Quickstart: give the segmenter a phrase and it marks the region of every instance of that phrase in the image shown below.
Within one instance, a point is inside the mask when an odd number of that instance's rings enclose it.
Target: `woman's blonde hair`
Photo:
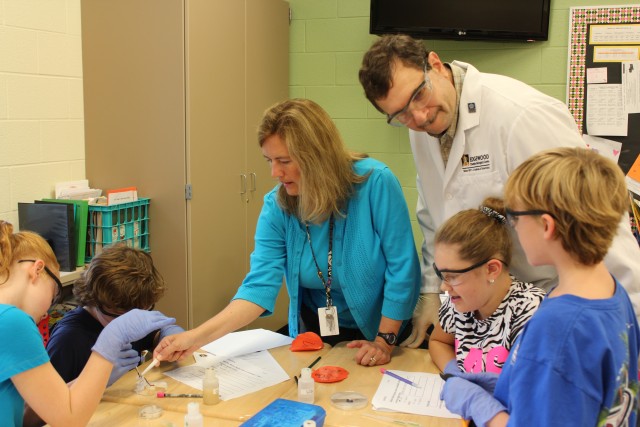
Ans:
[[[269,108],[264,114],[258,130],[258,140],[261,147],[269,136],[278,135],[286,145],[291,158],[297,162],[300,168],[301,179],[298,196],[289,196],[283,186],[278,189],[278,202],[285,211],[296,216],[302,221],[316,223],[326,220],[331,214],[344,215],[342,211],[346,206],[346,202],[353,193],[355,184],[365,181],[369,175],[359,176],[353,170],[353,162],[365,158],[366,154],[350,152],[346,150],[337,128],[327,113],[315,102],[305,99],[291,99],[279,103]]]
[[[27,231],[13,232],[13,225],[7,221],[0,220],[0,284],[7,282],[10,276],[10,269],[12,264],[16,261],[24,259],[42,259],[47,267],[54,273],[58,273],[60,268],[59,264],[51,247],[44,238],[35,232]]]
[[[506,219],[503,200],[496,198],[486,198],[478,209],[468,209],[459,212],[447,220],[437,231],[435,237],[435,244],[441,243],[453,245],[458,245],[458,253],[461,259],[474,263],[496,256],[508,266],[511,262],[512,252],[512,243]]]
[[[516,206],[525,210],[544,210],[555,218],[555,233],[565,250],[575,259],[585,265],[592,265],[602,261],[612,242],[623,214],[628,208],[628,195],[623,172],[614,162],[590,150],[581,148],[558,148],[538,153],[521,164],[510,176],[505,187],[505,201],[508,206]]]

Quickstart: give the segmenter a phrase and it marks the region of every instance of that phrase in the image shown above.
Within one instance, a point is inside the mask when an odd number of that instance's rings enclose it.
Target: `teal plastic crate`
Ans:
[[[87,229],[87,246],[85,262],[90,262],[93,257],[101,253],[103,248],[117,242],[123,242],[129,246],[142,249],[148,252],[150,251],[149,238],[149,212],[150,198],[140,198],[136,201],[109,206],[97,205],[89,205],[89,219]]]

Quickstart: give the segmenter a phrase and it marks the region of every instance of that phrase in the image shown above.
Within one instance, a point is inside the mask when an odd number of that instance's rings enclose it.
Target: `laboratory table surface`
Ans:
[[[340,366],[348,371],[348,377],[340,382],[315,384],[315,404],[324,408],[327,414],[324,425],[328,427],[380,427],[401,424],[426,427],[459,427],[462,422],[458,419],[442,418],[411,414],[374,411],[370,403],[382,379],[380,367],[367,367],[356,364],[354,357],[357,350],[347,348],[345,343],[341,343],[332,348],[327,345],[319,351],[291,352],[288,345],[268,350],[292,379],[241,397],[221,402],[214,406],[203,405],[201,398],[159,398],[150,395],[146,396],[134,393],[137,376],[135,371],[130,371],[105,391],[102,401],[88,425],[94,427],[118,426],[179,427],[183,425],[188,401],[199,402],[205,426],[238,426],[277,398],[297,400],[297,386],[292,376],[299,375],[301,368],[306,367],[321,355],[314,369],[324,366]],[[393,370],[438,373],[437,369],[426,350],[396,347],[391,362],[383,367]],[[186,362],[174,363],[162,363],[160,367],[151,369],[146,376],[151,382],[162,381],[167,382],[167,393],[201,393],[201,391],[161,374],[165,371],[193,363],[191,356]],[[341,409],[332,405],[330,398],[334,392],[355,391],[368,397],[367,405],[359,409]],[[163,409],[162,417],[154,420],[147,420],[139,418],[139,411],[144,405],[157,405]],[[365,414],[391,418],[399,423],[368,418]]]

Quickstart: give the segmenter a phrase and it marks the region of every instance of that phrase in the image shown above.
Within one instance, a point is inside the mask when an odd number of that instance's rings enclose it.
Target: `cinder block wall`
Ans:
[[[0,0],[0,218],[7,220],[18,226],[17,203],[53,196],[55,182],[85,178],[81,50],[80,0]]]

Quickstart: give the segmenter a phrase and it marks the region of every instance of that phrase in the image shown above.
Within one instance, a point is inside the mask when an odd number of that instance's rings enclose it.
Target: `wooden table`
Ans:
[[[176,398],[159,399],[153,396],[142,396],[133,392],[138,375],[133,371],[128,373],[106,390],[102,402],[88,425],[94,427],[120,426],[127,427],[182,427],[187,405],[191,400],[201,403],[200,408],[205,417],[204,426],[236,427],[277,398],[297,400],[297,387],[293,379],[241,397],[222,402],[213,406],[202,405],[202,399]],[[349,376],[341,382],[315,385],[315,404],[323,407],[328,412],[324,425],[328,427],[380,427],[393,425],[392,423],[366,418],[362,414],[370,414],[388,417],[398,420],[415,422],[424,427],[460,427],[460,420],[399,413],[375,412],[371,406],[371,399],[379,386],[382,375],[377,367],[366,367],[355,364],[354,357],[356,350],[347,348],[344,342],[332,348],[326,346],[322,350],[310,352],[291,352],[287,346],[271,349],[271,353],[291,378],[321,355],[322,359],[313,368],[324,366],[340,366],[349,371]],[[384,367],[391,369],[437,373],[437,369],[431,360],[428,351],[417,349],[395,348],[391,362]],[[344,410],[334,407],[330,401],[330,395],[340,391],[356,391],[368,397],[369,401],[364,409]],[[160,368],[152,369],[146,376],[150,381],[166,381],[169,393],[202,393],[161,373],[176,368],[176,364],[163,363]],[[163,416],[155,420],[142,420],[137,416],[141,406],[154,404],[163,408]]]
[[[183,412],[163,411],[162,417],[155,419],[143,419],[139,418],[139,412],[141,408],[138,406],[120,403],[106,402],[102,401],[99,405],[95,413],[87,425],[89,427],[161,427],[183,427],[186,408]],[[242,422],[206,417],[203,423],[205,427],[213,426],[218,427],[238,427]]]
[[[326,410],[327,414],[324,426],[329,427],[379,427],[393,425],[389,422],[376,420],[362,416],[364,414],[388,417],[398,420],[415,422],[424,427],[447,427],[451,426],[460,427],[461,423],[460,419],[450,419],[399,413],[380,412],[372,410],[371,401],[380,383],[382,376],[379,366],[371,367],[356,364],[354,360],[355,350],[347,348],[345,343],[339,343],[326,354],[314,368],[325,366],[338,366],[347,370],[349,374],[345,380],[334,383],[315,383],[315,404],[321,406]],[[432,362],[427,350],[396,347],[393,353],[391,363],[384,365],[385,369],[436,373],[440,372]],[[334,392],[355,391],[368,397],[369,401],[365,408],[353,410],[343,410],[332,405],[330,397]],[[293,400],[297,400],[297,391],[294,387],[284,394],[282,398]]]
[[[137,394],[134,391],[138,376],[134,369],[126,374],[104,392],[102,401],[127,404],[140,407],[145,405],[154,404],[166,410],[186,413],[187,404],[191,401],[199,401],[201,413],[207,417],[237,421],[245,421],[274,400],[280,397],[291,388],[296,389],[294,375],[300,375],[300,370],[313,362],[317,357],[326,355],[330,349],[330,345],[325,345],[324,349],[316,351],[291,352],[288,345],[269,350],[270,352],[290,377],[290,380],[238,398],[224,401],[212,406],[202,405],[202,398],[168,398],[160,399],[155,396],[145,396]],[[200,391],[162,374],[162,372],[175,369],[178,365],[174,363],[162,363],[160,367],[152,369],[145,376],[150,382],[163,381],[168,384],[167,393],[203,393]],[[191,364],[193,359],[191,357],[189,362],[179,364],[183,366]]]

